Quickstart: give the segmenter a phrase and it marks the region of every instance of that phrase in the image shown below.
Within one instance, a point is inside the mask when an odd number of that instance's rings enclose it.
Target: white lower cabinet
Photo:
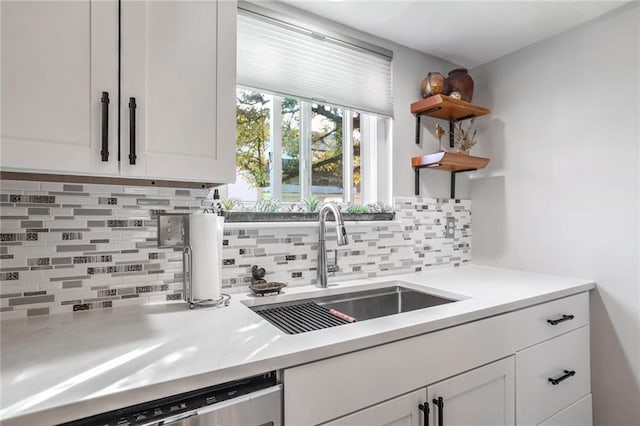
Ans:
[[[424,415],[419,407],[424,407],[426,399],[426,389],[421,389],[411,393],[392,399],[325,424],[327,426],[361,426],[365,425],[372,426],[419,426],[424,424]]]
[[[512,426],[515,422],[514,402],[515,394],[515,375],[514,356],[484,366],[445,380],[413,392],[373,406],[325,424],[332,426],[417,426],[421,425],[448,426]]]
[[[591,425],[590,383],[589,366],[589,297],[587,292],[533,306],[369,348],[289,368],[284,370],[284,421],[286,426],[329,424],[333,426],[358,425],[498,426],[503,425]],[[426,405],[430,412],[426,419],[420,409]]]
[[[592,397],[590,394],[567,407],[545,421],[539,424],[539,426],[593,426],[592,411]]]
[[[431,425],[440,426],[511,426],[515,424],[515,373],[514,356],[506,358],[432,385],[428,386],[427,399],[431,404],[430,415]]]

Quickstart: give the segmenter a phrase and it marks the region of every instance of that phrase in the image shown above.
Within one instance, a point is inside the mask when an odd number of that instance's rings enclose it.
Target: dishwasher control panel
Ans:
[[[228,401],[266,389],[273,387],[278,385],[275,371],[265,374],[181,394],[128,407],[65,423],[59,426],[134,426],[166,424],[180,419],[182,414],[184,418],[200,415],[199,411],[204,410],[208,407]]]

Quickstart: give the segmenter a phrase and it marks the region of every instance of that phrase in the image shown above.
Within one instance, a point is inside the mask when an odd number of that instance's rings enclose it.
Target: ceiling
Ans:
[[[444,59],[467,68],[474,68],[600,16],[626,3],[626,1],[573,1],[567,0],[545,1],[484,1],[382,0],[281,0],[282,2],[306,11],[359,30]]]

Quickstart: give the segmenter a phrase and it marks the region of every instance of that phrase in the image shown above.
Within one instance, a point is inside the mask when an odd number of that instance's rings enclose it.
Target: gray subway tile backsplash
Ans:
[[[46,182],[2,181],[3,205],[0,220],[0,301],[0,319],[16,318],[110,308],[125,305],[182,299],[182,253],[178,250],[157,248],[156,219],[159,212],[195,212],[207,197],[208,190],[194,189],[190,190],[91,184],[81,185]],[[347,223],[351,243],[344,247],[335,247],[335,237],[328,236],[329,250],[337,248],[341,271],[329,280],[345,280],[418,271],[445,265],[458,265],[471,261],[471,201],[402,197],[395,200],[396,219],[388,223]],[[304,225],[276,228],[259,223],[226,225],[224,233],[222,283],[225,292],[245,292],[251,280],[250,267],[255,264],[267,268],[267,280],[287,282],[289,286],[316,284],[317,226],[312,222]],[[446,216],[455,217],[455,239],[444,239]]]

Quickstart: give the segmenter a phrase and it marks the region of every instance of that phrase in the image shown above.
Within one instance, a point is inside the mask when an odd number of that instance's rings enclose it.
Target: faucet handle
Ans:
[[[334,263],[332,264],[327,265],[327,272],[334,274],[340,271],[341,270],[339,265],[338,264],[338,251],[336,248],[334,251]]]

